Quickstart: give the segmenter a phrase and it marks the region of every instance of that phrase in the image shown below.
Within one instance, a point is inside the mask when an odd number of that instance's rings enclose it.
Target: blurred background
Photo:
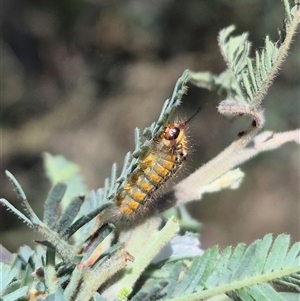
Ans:
[[[112,163],[116,161],[121,169],[125,153],[134,147],[134,127],[142,129],[155,121],[165,100],[170,97],[175,83],[184,70],[221,72],[226,68],[217,46],[217,35],[221,29],[231,24],[236,24],[238,34],[248,30],[254,49],[263,47],[265,34],[269,34],[273,41],[278,40],[277,29],[283,25],[283,8],[280,0],[185,1],[175,0],[148,1],[130,0],[126,1],[98,0],[50,0],[46,1],[24,0],[2,0],[1,71],[1,119],[2,127],[1,150],[1,195],[20,209],[16,195],[4,174],[6,169],[13,173],[21,184],[31,204],[38,214],[42,216],[43,204],[50,186],[45,176],[42,161],[42,152],[60,154],[79,165],[89,190],[102,187],[104,179],[109,175]],[[249,243],[267,233],[290,233],[293,241],[299,240],[299,148],[294,144],[288,144],[280,149],[263,154],[241,166],[246,176],[239,190],[226,190],[216,194],[206,195],[203,199],[188,206],[193,215],[203,223],[200,235],[203,249],[216,244],[222,247],[240,242]],[[190,126],[191,155],[186,166],[180,176],[184,177],[215,156],[234,140],[238,132],[244,129],[250,122],[244,118],[230,120],[217,114],[216,107],[221,99],[217,94],[191,86],[177,114],[183,118],[191,116],[200,105],[204,108],[194,119]],[[288,131],[299,127],[299,36],[296,36],[289,55],[265,100],[266,120],[265,129],[275,131]],[[12,253],[22,244],[34,245],[32,239],[38,239],[38,234],[29,229],[14,215],[1,208],[1,243]]]

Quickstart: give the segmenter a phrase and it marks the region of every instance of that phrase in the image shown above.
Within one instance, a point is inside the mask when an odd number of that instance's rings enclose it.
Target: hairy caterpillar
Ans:
[[[137,170],[127,179],[127,183],[117,192],[114,205],[105,214],[104,220],[115,220],[128,221],[145,215],[155,203],[155,194],[168,180],[174,176],[181,167],[186,158],[188,150],[187,147],[187,139],[186,132],[187,124],[201,109],[200,107],[193,116],[184,122],[180,123],[168,124],[164,129],[161,135],[154,139],[149,152],[144,158],[140,160]]]

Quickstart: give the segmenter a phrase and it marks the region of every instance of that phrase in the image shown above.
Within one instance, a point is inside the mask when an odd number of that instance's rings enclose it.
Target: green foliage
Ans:
[[[198,86],[217,91],[226,99],[220,102],[218,109],[220,113],[228,116],[246,114],[254,118],[257,124],[257,127],[262,128],[264,122],[262,114],[261,104],[266,94],[286,56],[299,21],[297,4],[292,9],[288,0],[284,0],[285,13],[284,28],[279,31],[279,38],[276,42],[272,42],[266,35],[264,47],[259,51],[255,51],[255,58],[249,58],[251,44],[248,40],[248,33],[232,37],[232,33],[235,28],[234,24],[220,31],[219,38],[219,47],[228,67],[224,72],[219,75],[213,75],[207,72],[200,72],[191,74],[192,82]]]
[[[159,293],[162,297],[156,296],[155,300],[201,300],[210,296],[221,294],[227,294],[235,299],[240,298],[242,300],[284,300],[267,282],[276,282],[277,278],[285,277],[284,274],[293,275],[296,286],[300,283],[298,278],[300,269],[299,264],[300,247],[299,243],[294,244],[291,249],[287,249],[289,242],[289,237],[286,235],[280,235],[274,241],[270,233],[261,240],[254,241],[247,249],[244,244],[240,244],[235,248],[228,247],[221,252],[215,247],[204,252],[203,256],[196,256],[191,260],[183,262],[168,263],[159,268],[163,271],[170,271],[168,276],[163,275],[161,279],[157,277],[156,282],[166,279],[167,283],[161,282],[163,287]],[[151,300],[149,296],[153,296],[152,288],[146,283],[143,290],[142,288],[132,300],[141,300],[139,296],[143,296],[144,300]],[[291,281],[288,286],[293,288],[293,282]],[[264,295],[263,299],[257,298],[256,296]],[[297,256],[295,251],[298,247]]]
[[[53,185],[59,182],[66,183],[67,189],[64,195],[63,201],[61,204],[62,208],[66,207],[74,197],[76,197],[81,194],[85,194],[87,192],[87,188],[85,187],[83,179],[79,172],[79,167],[74,163],[67,160],[63,157],[58,155],[59,156],[54,156],[48,153],[43,154],[45,172],[51,184]]]
[[[290,141],[299,141],[290,133],[284,136],[273,136],[268,133],[253,138],[263,125],[263,114],[261,103],[288,50],[300,18],[299,7],[290,8],[288,1],[284,0],[286,18],[285,26],[278,41],[274,44],[267,36],[264,48],[256,54],[254,59],[249,58],[250,45],[246,33],[232,38],[233,25],[219,32],[219,46],[229,69],[217,76],[207,72],[195,73],[186,70],[176,83],[172,97],[165,102],[158,120],[144,130],[141,138],[139,130],[135,130],[135,150],[126,155],[120,176],[116,172],[116,164],[112,166],[111,176],[106,179],[102,189],[87,192],[77,166],[62,157],[45,154],[44,158],[46,174],[53,186],[45,202],[43,220],[39,218],[31,207],[21,186],[11,173],[6,173],[12,183],[23,206],[25,215],[3,198],[0,202],[14,213],[28,225],[43,235],[46,240],[37,242],[37,248],[21,247],[10,264],[1,263],[1,300],[31,299],[36,300],[128,300],[218,300],[290,300],[295,300],[296,293],[279,293],[270,285],[274,284],[298,291],[300,286],[300,242],[290,245],[289,235],[280,235],[274,239],[269,233],[263,239],[257,240],[247,247],[243,244],[221,250],[216,246],[202,253],[198,246],[198,241],[191,233],[179,234],[180,229],[188,229],[196,233],[200,225],[190,217],[184,207],[173,208],[164,215],[167,220],[164,224],[158,216],[147,216],[143,222],[124,225],[108,223],[103,224],[101,220],[107,209],[114,205],[116,195],[137,168],[139,161],[144,158],[153,142],[161,133],[175,110],[180,104],[188,82],[219,92],[227,98],[219,104],[219,112],[228,115],[249,114],[252,118],[250,130],[244,131],[232,145],[200,170],[205,175],[200,177],[205,182],[198,186],[189,178],[195,193],[185,199],[185,192],[181,186],[186,186],[185,179],[169,193],[162,196],[163,202],[170,202],[175,207],[201,196],[204,192],[214,192],[228,187],[237,188],[243,173],[231,169],[254,156],[249,146],[251,141],[257,153],[272,149]]]

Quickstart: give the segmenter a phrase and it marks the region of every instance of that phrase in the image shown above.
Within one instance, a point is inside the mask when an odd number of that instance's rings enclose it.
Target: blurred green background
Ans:
[[[44,201],[50,186],[44,174],[41,154],[46,151],[55,154],[60,154],[80,165],[87,186],[92,190],[101,187],[105,178],[109,175],[112,163],[116,161],[121,169],[125,153],[134,147],[134,127],[142,129],[156,120],[164,100],[170,97],[175,82],[185,69],[221,73],[226,67],[218,50],[217,37],[219,30],[231,24],[236,24],[238,34],[248,30],[254,48],[263,47],[265,34],[269,34],[273,41],[278,40],[277,29],[283,25],[283,8],[280,0],[235,0],[231,1],[167,0],[155,1],[69,0],[2,0],[1,64],[2,135],[1,144],[1,195],[20,209],[15,193],[3,173],[7,169],[13,173],[21,184],[36,212],[41,216]],[[266,153],[243,165],[246,177],[239,190],[228,190],[205,196],[203,200],[189,205],[192,214],[202,222],[201,241],[204,248],[218,243],[221,247],[239,242],[250,242],[269,232],[291,234],[293,240],[299,240],[299,148],[294,144],[289,144],[276,151]],[[201,105],[203,109],[190,124],[191,155],[180,177],[184,177],[215,156],[235,139],[237,133],[245,128],[250,121],[244,118],[229,120],[217,114],[216,107],[221,99],[217,94],[190,86],[189,92],[178,111],[178,117],[189,117]],[[265,129],[277,131],[288,131],[299,127],[299,36],[296,36],[289,55],[265,100],[266,120]],[[38,238],[38,234],[34,233],[12,214],[1,207],[1,242],[9,251],[16,251],[21,244],[35,244],[31,241]]]

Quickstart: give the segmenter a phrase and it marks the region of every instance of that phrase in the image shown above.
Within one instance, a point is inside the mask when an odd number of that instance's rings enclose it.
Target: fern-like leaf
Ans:
[[[288,49],[299,22],[299,9],[297,5],[292,9],[290,8],[288,0],[284,0],[285,14],[285,26],[283,30],[285,39],[274,42],[272,42],[268,36],[265,39],[265,45],[261,51],[256,51],[254,60],[249,58],[250,43],[248,42],[246,33],[235,37],[230,36],[235,27],[231,26],[221,31],[219,37],[219,44],[222,53],[234,77],[238,84],[238,88],[237,93],[238,97],[234,100],[241,100],[256,108],[260,105],[262,100],[265,95],[268,88],[272,82],[287,54]]]
[[[233,37],[232,33],[236,27],[232,25],[220,31],[219,38],[219,47],[228,67],[224,72],[217,76],[211,74],[207,72],[191,73],[191,82],[198,86],[212,90],[217,90],[219,94],[226,98],[218,105],[218,110],[221,114],[228,115],[249,115],[255,120],[257,128],[262,128],[264,121],[261,112],[262,111],[261,104],[266,94],[285,58],[291,45],[292,39],[296,32],[300,19],[300,14],[299,3],[291,8],[288,0],[283,0],[285,12],[284,27],[279,33],[279,39],[274,42],[266,35],[264,46],[261,50],[255,52],[255,58],[249,58],[251,44],[248,40],[248,34],[244,33]]]
[[[227,294],[234,300],[268,300],[272,301],[285,299],[270,286],[270,283],[279,283],[288,287],[299,288],[299,281],[294,281],[300,276],[300,247],[299,243],[294,244],[290,249],[288,247],[290,238],[286,235],[280,235],[275,239],[269,234],[262,239],[256,241],[246,248],[244,244],[240,244],[233,250],[229,247],[219,254],[217,246],[205,251],[203,255],[195,257],[189,264],[189,267],[184,273],[181,269],[181,277],[178,277],[178,268],[174,267],[167,279],[177,279],[174,286],[174,280],[164,288],[165,295],[163,300],[177,301],[181,300],[188,301],[204,299],[216,295],[223,294]],[[149,288],[144,288],[138,294],[146,293]],[[165,269],[169,263],[160,269]]]

